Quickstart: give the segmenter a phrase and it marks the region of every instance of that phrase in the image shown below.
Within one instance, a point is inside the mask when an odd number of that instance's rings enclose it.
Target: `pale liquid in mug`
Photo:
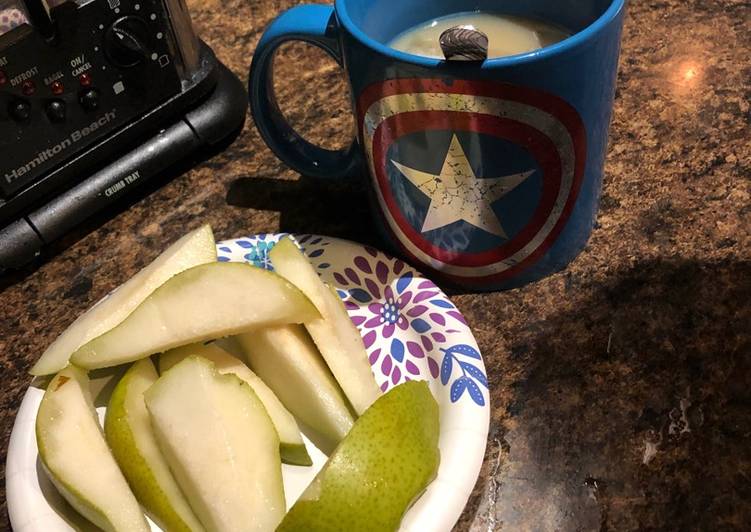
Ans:
[[[487,35],[489,41],[488,58],[493,58],[529,52],[554,44],[570,36],[572,34],[559,27],[537,20],[484,12],[469,12],[442,17],[409,29],[395,37],[389,44],[392,48],[412,54],[443,59],[444,57],[439,41],[441,35],[445,30],[457,26],[471,26]]]

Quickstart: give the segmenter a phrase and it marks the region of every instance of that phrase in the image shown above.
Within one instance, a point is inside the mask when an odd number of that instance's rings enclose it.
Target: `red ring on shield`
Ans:
[[[419,110],[411,109],[386,118],[378,125],[372,136],[372,154],[376,180],[389,214],[406,238],[423,253],[447,265],[472,268],[492,265],[504,261],[526,246],[537,234],[551,215],[562,183],[562,163],[555,143],[542,132],[529,124],[499,116],[474,112]],[[387,169],[390,162],[387,158],[389,146],[403,136],[411,133],[432,130],[470,131],[493,136],[510,141],[527,150],[536,160],[543,173],[543,190],[539,203],[525,228],[508,241],[490,250],[474,253],[444,249],[431,242],[408,222],[392,192]],[[423,93],[454,94],[485,97],[516,102],[538,109],[553,116],[567,129],[573,143],[574,155],[574,170],[571,189],[558,219],[553,228],[536,249],[522,260],[497,274],[468,277],[438,272],[445,276],[466,282],[483,282],[504,280],[516,275],[535,262],[551,247],[562,230],[572,211],[580,190],[586,161],[586,133],[582,120],[574,108],[556,96],[539,91],[496,82],[478,81],[455,81],[448,83],[442,80],[420,79],[398,79],[374,84],[364,90],[358,102],[359,130],[361,141],[365,142],[363,128],[367,112],[371,105],[384,98],[400,94]],[[419,262],[426,262],[408,250],[385,219],[385,225],[404,253]]]

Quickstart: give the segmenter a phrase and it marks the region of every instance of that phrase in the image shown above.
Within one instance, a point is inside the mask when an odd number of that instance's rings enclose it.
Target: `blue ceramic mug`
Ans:
[[[250,72],[249,91],[255,123],[267,144],[288,166],[308,176],[339,177],[354,175],[366,167],[380,228],[398,252],[453,285],[482,290],[505,289],[534,281],[564,268],[584,248],[593,228],[598,207],[613,101],[625,0],[474,0],[472,9],[539,19],[567,28],[574,35],[558,43],[533,52],[472,63],[436,60],[397,51],[387,45],[395,36],[426,21],[467,10],[466,0],[336,0],[335,6],[303,5],[286,11],[270,25],[259,42]],[[314,146],[298,135],[285,121],[273,95],[272,62],[275,51],[284,41],[303,40],[323,48],[345,68],[352,90],[358,137],[348,149],[333,151]]]

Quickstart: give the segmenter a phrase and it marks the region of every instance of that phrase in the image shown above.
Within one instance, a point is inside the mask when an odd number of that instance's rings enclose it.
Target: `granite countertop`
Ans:
[[[455,301],[473,327],[489,370],[492,418],[485,465],[457,530],[518,530],[751,529],[751,103],[751,8],[746,0],[632,0],[627,20],[600,219],[587,250],[566,270],[532,286],[504,293],[455,295]],[[11,426],[29,379],[26,372],[41,352],[76,316],[155,257],[165,245],[189,229],[210,221],[219,238],[280,230],[316,232],[374,243],[362,192],[351,183],[320,183],[300,178],[275,159],[250,123],[232,146],[111,218],[97,218],[70,236],[42,266],[0,280],[0,360],[4,384],[0,396],[0,460],[4,463]],[[348,96],[338,68],[319,51],[302,45],[286,48],[278,59],[280,100],[291,121],[311,138],[332,145],[352,134]],[[196,27],[227,64],[244,80],[254,45],[272,16],[295,2],[284,0],[192,0]],[[8,528],[2,473],[0,484],[2,529]]]

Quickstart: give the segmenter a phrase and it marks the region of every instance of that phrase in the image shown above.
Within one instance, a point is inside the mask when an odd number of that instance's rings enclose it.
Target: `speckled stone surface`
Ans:
[[[485,466],[457,530],[751,530],[751,314],[751,4],[746,0],[633,0],[629,7],[601,214],[589,247],[567,270],[524,289],[489,295],[458,294],[454,299],[473,326],[488,368],[492,399],[492,423]],[[13,419],[29,380],[25,372],[46,346],[82,311],[154,258],[162,248],[187,230],[209,221],[219,238],[275,230],[318,232],[375,243],[361,192],[351,183],[321,183],[301,178],[276,161],[250,124],[230,148],[174,180],[110,220],[99,218],[69,237],[59,251],[36,268],[0,280],[0,360],[4,382],[0,396],[0,459],[3,463]],[[278,58],[280,99],[291,121],[310,138],[332,146],[352,135],[347,93],[336,65],[306,46],[292,46]],[[243,79],[262,28],[291,1],[192,0],[196,26],[222,59]],[[9,527],[5,510],[4,477],[0,479],[3,527]]]

